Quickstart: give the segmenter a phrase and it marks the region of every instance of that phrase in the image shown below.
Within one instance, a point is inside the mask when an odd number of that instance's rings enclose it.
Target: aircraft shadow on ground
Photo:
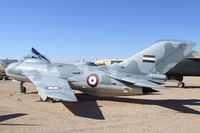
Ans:
[[[104,101],[109,101],[118,102],[129,103],[145,105],[155,105],[169,109],[180,112],[181,113],[193,114],[200,115],[200,111],[195,110],[184,105],[188,105],[199,106],[200,104],[200,100],[196,99],[186,99],[180,100],[182,99],[176,99],[158,100],[140,99],[133,98],[111,97],[100,97],[90,96],[86,94],[76,94],[78,101],[79,102],[75,103],[62,102],[73,114],[77,116],[82,117],[93,119],[103,120],[105,119],[103,114],[100,108],[97,103],[97,100]]]
[[[13,119],[27,115],[29,114],[21,113],[14,113],[14,114],[0,115],[0,127],[1,125],[8,126],[38,126],[34,124],[13,124],[1,123],[8,120]]]
[[[14,119],[18,117],[21,117],[26,115],[28,114],[20,113],[13,113],[15,114],[2,115],[0,115],[0,122],[6,121],[7,120]]]
[[[81,117],[90,118],[92,119],[103,120],[105,119],[102,112],[100,108],[102,106],[98,106],[97,102],[95,98],[95,97],[83,95],[78,95],[78,97],[77,97],[79,101],[77,103],[61,102],[75,115]]]
[[[198,89],[199,88],[200,90],[200,86],[185,86],[184,88],[180,88],[181,89],[195,89],[193,88]],[[165,86],[168,88],[178,88],[177,86]]]
[[[193,88],[198,89],[199,88],[200,90],[200,86],[185,86],[185,89],[195,89]]]

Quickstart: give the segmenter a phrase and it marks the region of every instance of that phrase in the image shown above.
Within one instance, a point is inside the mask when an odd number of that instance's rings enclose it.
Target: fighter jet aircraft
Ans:
[[[60,100],[72,102],[76,102],[77,98],[72,90],[78,90],[91,95],[100,96],[126,96],[131,95],[144,94],[147,90],[152,89],[156,89],[165,88],[160,84],[167,79],[165,74],[170,70],[178,63],[186,57],[192,50],[195,45],[195,43],[183,41],[172,41],[163,41],[155,43],[154,45],[131,57],[118,64],[107,66],[97,66],[85,64],[74,64],[52,63],[38,59],[27,59],[21,62],[15,63],[9,65],[6,70],[6,74],[12,78],[21,82],[30,82],[34,83],[37,87],[38,93],[42,100],[45,101],[49,99]]]
[[[5,69],[8,65],[12,63],[17,62],[17,60],[5,59],[1,60],[0,61],[0,79],[4,79],[3,80],[7,79],[7,77],[5,73]]]

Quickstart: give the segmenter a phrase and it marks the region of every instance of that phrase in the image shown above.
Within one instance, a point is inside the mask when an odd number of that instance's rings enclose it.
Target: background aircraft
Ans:
[[[6,72],[10,77],[23,83],[29,81],[33,83],[37,86],[38,93],[42,100],[54,99],[59,100],[70,101],[72,102],[77,101],[76,97],[72,89],[81,91],[88,94],[92,95],[101,96],[124,96],[131,95],[144,94],[148,90],[152,90],[152,88],[165,88],[160,85],[167,78],[165,74],[188,55],[192,50],[195,45],[194,43],[182,41],[161,41],[148,48],[137,54],[127,59],[120,63],[109,66],[104,66],[100,67],[96,66],[92,66],[85,64],[78,64],[80,65],[73,64],[51,63],[46,60],[36,59],[33,58],[27,59],[21,62],[11,64],[6,68]]]
[[[8,79],[8,78],[5,73],[5,69],[8,65],[12,63],[17,62],[17,60],[12,60],[14,59],[10,60],[12,59],[1,59],[0,62],[0,77],[1,81],[3,78],[3,80]]]
[[[183,88],[185,87],[185,83],[183,82],[181,81],[183,81],[183,77],[186,76],[200,76],[200,54],[196,52],[192,52],[189,56],[184,59],[168,72],[166,73],[168,80],[175,80],[179,81],[178,83],[178,87]]]

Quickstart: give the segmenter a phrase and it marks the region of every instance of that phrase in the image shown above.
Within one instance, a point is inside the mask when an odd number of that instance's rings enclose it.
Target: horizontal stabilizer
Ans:
[[[144,87],[153,88],[157,88],[161,89],[165,88],[165,87],[152,82],[146,79],[140,79],[142,78],[138,79],[133,77],[124,77],[120,78],[115,76],[110,75],[108,76],[114,79],[123,83],[124,82],[126,82],[134,84],[135,86]]]

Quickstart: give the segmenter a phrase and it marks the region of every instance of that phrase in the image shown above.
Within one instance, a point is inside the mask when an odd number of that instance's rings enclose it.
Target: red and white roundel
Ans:
[[[99,82],[99,79],[97,74],[90,74],[87,78],[87,84],[92,87],[94,88],[95,86],[96,88]]]

